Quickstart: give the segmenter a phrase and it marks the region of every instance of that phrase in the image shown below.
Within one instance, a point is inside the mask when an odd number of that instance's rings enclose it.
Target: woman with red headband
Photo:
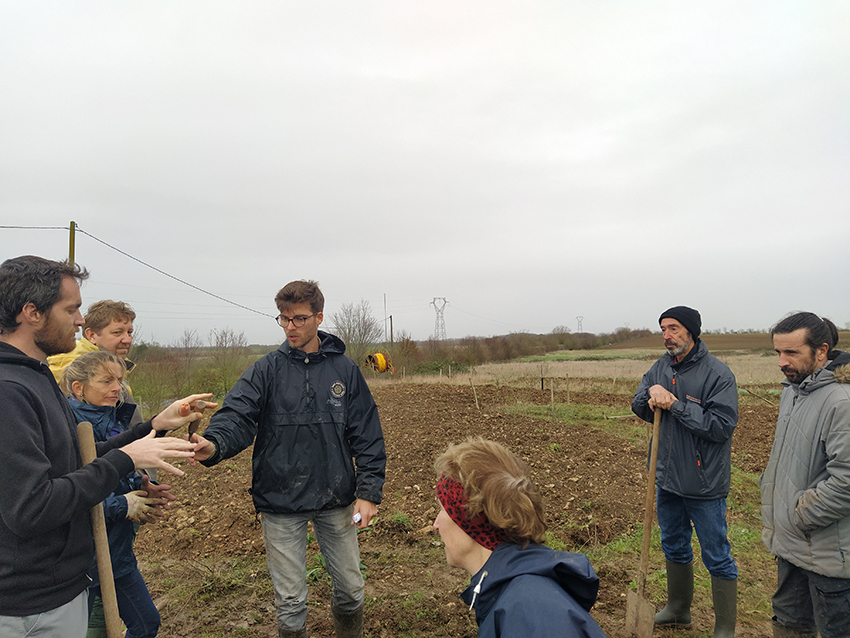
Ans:
[[[433,525],[444,543],[448,565],[462,567],[472,575],[472,582],[460,597],[475,610],[479,638],[557,636],[605,638],[604,634],[588,612],[596,600],[599,580],[585,555],[553,550],[540,544],[547,527],[540,493],[530,480],[524,463],[499,443],[477,438],[449,447],[435,462],[438,477],[437,496],[442,507]]]

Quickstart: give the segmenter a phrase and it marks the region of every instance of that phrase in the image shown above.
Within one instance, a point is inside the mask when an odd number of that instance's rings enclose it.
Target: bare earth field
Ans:
[[[448,636],[470,638],[477,635],[473,617],[456,595],[468,585],[465,572],[447,567],[438,535],[430,530],[435,514],[433,458],[449,444],[477,434],[504,443],[530,463],[534,477],[546,495],[553,547],[590,553],[601,580],[600,598],[591,613],[611,638],[624,636],[625,594],[636,576],[639,548],[638,534],[645,483],[646,448],[577,419],[568,424],[512,413],[505,408],[519,403],[549,406],[550,391],[491,386],[476,387],[479,409],[471,385],[391,383],[376,384],[373,390],[381,415],[388,452],[387,480],[377,522],[359,535],[367,592],[366,635],[376,637],[415,636]],[[180,503],[161,524],[144,526],[137,537],[137,556],[155,600],[162,606],[162,636],[277,636],[271,587],[265,565],[260,527],[247,492],[250,482],[250,450],[213,468],[187,468],[186,476],[171,481]],[[741,406],[741,419],[733,440],[733,464],[747,472],[759,472],[765,466],[772,440],[777,408],[759,400]],[[332,636],[328,583],[312,540],[308,554],[310,592],[308,627],[313,636]],[[693,630],[655,632],[662,636],[709,636],[713,621],[709,594],[697,587]],[[571,392],[570,403],[611,407],[610,414],[628,414],[631,395]],[[764,610],[739,610],[738,636],[750,637],[770,635],[769,616]],[[742,587],[774,588],[775,576],[760,566],[740,563]],[[663,603],[665,586],[657,577],[650,581],[652,600]],[[651,572],[662,572],[664,563],[655,539]],[[617,427],[640,424],[636,418],[602,422]],[[626,539],[620,551],[601,551],[617,538]],[[555,402],[566,402],[565,394],[555,391]],[[700,563],[701,581],[708,577]]]

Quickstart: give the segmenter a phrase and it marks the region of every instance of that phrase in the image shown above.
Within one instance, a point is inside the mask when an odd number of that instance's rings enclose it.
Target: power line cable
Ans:
[[[170,274],[143,261],[87,232],[76,225],[76,231],[85,235],[127,257],[161,274],[187,286],[212,297],[224,302],[251,312],[273,318],[273,316],[261,311],[248,307],[215,294],[188,282]]]
[[[239,308],[267,317],[274,318],[272,315],[243,305],[225,298],[206,290],[168,273],[131,255],[84,230],[77,223],[75,226],[76,231],[81,233],[117,252],[159,273],[180,283],[219,300]],[[16,226],[2,225],[0,228],[9,229],[67,230],[67,227],[47,226]]]

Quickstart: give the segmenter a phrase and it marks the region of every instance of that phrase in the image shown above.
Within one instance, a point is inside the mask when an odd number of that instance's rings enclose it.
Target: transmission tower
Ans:
[[[448,302],[445,297],[435,297],[430,305],[434,306],[436,312],[435,327],[435,340],[446,340],[446,332],[444,316],[444,308]]]
[[[584,316],[578,316],[576,317],[577,321],[577,329],[578,333],[582,333],[583,329],[582,323],[583,317]]]

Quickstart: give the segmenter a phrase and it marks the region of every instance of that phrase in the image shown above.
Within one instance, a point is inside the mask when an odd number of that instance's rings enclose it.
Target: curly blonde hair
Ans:
[[[504,532],[508,541],[524,545],[532,542],[541,543],[547,529],[542,495],[529,477],[528,466],[502,444],[476,436],[458,444],[453,444],[435,460],[435,468],[438,476],[446,475],[462,485],[468,502],[468,514],[471,519],[483,512],[491,524]]]

